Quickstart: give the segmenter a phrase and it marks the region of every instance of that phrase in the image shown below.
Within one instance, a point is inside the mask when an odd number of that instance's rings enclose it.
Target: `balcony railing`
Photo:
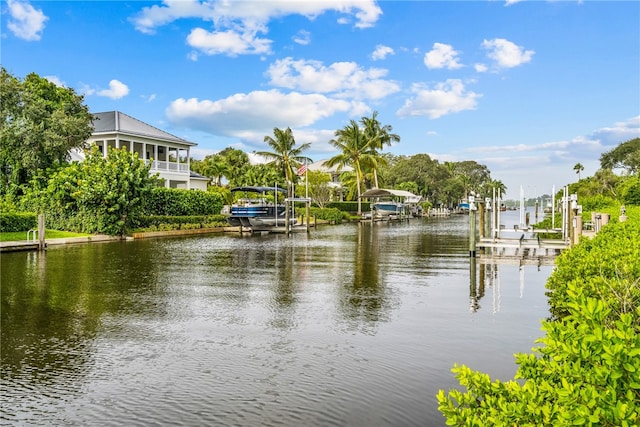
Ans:
[[[189,172],[188,164],[184,163],[180,163],[163,161],[153,160],[155,161],[151,161],[151,170],[156,171],[163,171],[183,173],[188,174]],[[145,163],[149,163],[150,161],[146,159]]]

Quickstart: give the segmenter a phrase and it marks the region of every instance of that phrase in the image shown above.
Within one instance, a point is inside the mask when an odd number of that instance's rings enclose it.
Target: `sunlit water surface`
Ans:
[[[476,267],[477,279],[471,279],[466,215],[447,218],[425,218],[397,224],[351,224],[318,228],[309,234],[240,236],[233,234],[54,247],[42,254],[31,252],[1,254],[1,338],[0,423],[8,425],[127,426],[171,425],[180,426],[444,426],[435,397],[438,390],[459,387],[450,370],[458,362],[506,380],[515,374],[514,352],[528,352],[541,334],[540,322],[547,314],[544,284],[553,267],[505,265]]]

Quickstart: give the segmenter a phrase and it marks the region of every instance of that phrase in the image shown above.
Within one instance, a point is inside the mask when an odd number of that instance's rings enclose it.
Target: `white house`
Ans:
[[[107,111],[93,114],[95,118],[93,125],[94,131],[86,143],[97,145],[105,157],[110,148],[126,148],[131,152],[138,153],[139,158],[151,165],[151,173],[158,173],[167,188],[199,189],[206,191],[208,178],[190,171],[190,149],[197,144],[175,136],[118,111]]]

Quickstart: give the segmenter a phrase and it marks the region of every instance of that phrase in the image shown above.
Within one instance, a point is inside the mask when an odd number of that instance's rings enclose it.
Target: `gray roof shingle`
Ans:
[[[119,111],[109,111],[107,112],[101,112],[92,114],[97,118],[93,121],[94,133],[121,133],[140,136],[183,144],[190,145],[198,145],[183,139],[141,121]]]

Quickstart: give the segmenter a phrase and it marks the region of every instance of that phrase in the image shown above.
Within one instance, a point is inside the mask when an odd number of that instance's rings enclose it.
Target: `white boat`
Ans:
[[[360,197],[370,199],[371,201],[371,215],[373,219],[390,220],[388,219],[405,218],[411,216],[421,216],[421,209],[419,205],[421,197],[405,190],[385,189],[371,189],[363,193]]]

